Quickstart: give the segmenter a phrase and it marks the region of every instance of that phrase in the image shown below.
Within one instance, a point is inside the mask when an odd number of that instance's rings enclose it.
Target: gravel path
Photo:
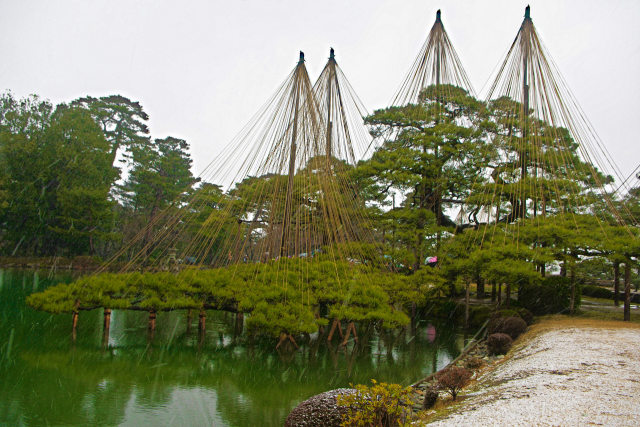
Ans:
[[[593,425],[616,426],[640,426],[640,329],[613,329],[586,327],[572,327],[565,329],[542,332],[525,343],[509,357],[479,379],[478,386],[471,389],[462,405],[446,418],[429,425],[491,426],[542,426],[549,425],[576,426]]]

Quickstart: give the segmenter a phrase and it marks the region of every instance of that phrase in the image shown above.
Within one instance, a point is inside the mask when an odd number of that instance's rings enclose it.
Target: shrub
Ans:
[[[517,308],[517,312],[520,317],[525,321],[527,325],[531,325],[534,321],[534,317],[533,313],[529,310],[523,307],[519,307],[521,308]]]
[[[500,317],[504,318],[508,317],[519,316],[519,313],[517,308],[501,308],[503,309],[496,310],[492,316],[492,318]]]
[[[448,300],[441,300],[433,302],[432,315],[435,317],[443,319],[447,319],[453,321],[457,321],[464,316],[464,307],[460,305],[454,300],[446,299]]]
[[[356,392],[352,394],[338,395],[336,398],[338,405],[348,408],[342,419],[342,426],[393,426],[397,425],[401,422],[405,406],[407,406],[413,389],[409,387],[404,388],[398,384],[379,383],[372,379],[372,386],[359,385],[355,386]]]
[[[490,335],[496,333],[501,332],[503,321],[504,323],[504,317],[498,317],[494,316],[490,321],[487,326],[487,333]]]
[[[613,299],[614,293],[612,290],[598,286],[592,285],[583,285],[582,288],[582,295],[590,296],[591,297],[609,299]]]
[[[513,341],[511,337],[507,334],[503,333],[495,333],[488,336],[487,342],[487,346],[489,353],[493,355],[506,354],[511,347]]]
[[[432,408],[435,404],[439,396],[439,394],[437,390],[437,388],[432,386],[425,390],[424,398],[423,403],[423,409],[427,410],[428,409]]]
[[[507,334],[514,340],[519,336],[526,330],[527,326],[526,322],[522,318],[513,316],[515,317],[508,317],[504,318],[500,324],[500,328],[494,332]]]
[[[472,370],[477,369],[483,366],[485,363],[483,359],[476,357],[472,357],[465,361],[465,367]]]
[[[482,305],[478,306],[471,306],[469,316],[469,328],[476,329],[483,325],[486,320],[491,316],[491,307]]]
[[[558,276],[548,276],[540,284],[524,284],[519,287],[518,294],[518,301],[519,305],[531,311],[534,315],[553,314],[568,311],[570,307],[571,286],[569,278]],[[580,304],[580,287],[576,283],[576,291],[575,295],[574,308],[578,308]]]
[[[452,366],[436,374],[436,379],[440,388],[444,389],[450,393],[453,400],[456,400],[457,394],[469,381],[472,375],[471,371],[465,368],[454,366]]]

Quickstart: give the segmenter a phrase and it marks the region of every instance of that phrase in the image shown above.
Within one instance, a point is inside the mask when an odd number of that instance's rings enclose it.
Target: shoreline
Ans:
[[[635,400],[640,393],[640,367],[637,350],[640,339],[640,325],[626,322],[574,318],[566,316],[550,316],[535,323],[517,340],[506,356],[498,356],[474,376],[471,383],[461,392],[457,401],[453,402],[448,398],[441,399],[434,409],[422,411],[416,425],[579,425],[590,424],[613,425],[640,425],[640,408]]]

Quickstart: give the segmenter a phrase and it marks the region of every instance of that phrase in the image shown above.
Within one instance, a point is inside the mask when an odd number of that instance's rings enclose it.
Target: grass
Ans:
[[[614,305],[612,300],[582,296],[582,304],[575,317],[575,318],[611,321],[622,321],[623,317],[623,302],[618,308]],[[636,303],[631,303],[632,307],[630,314],[630,322],[623,322],[627,324],[629,323],[640,324],[640,309],[633,307],[639,305]]]

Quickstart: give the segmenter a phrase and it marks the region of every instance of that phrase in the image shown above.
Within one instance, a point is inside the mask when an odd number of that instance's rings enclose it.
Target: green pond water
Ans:
[[[25,297],[54,283],[72,280],[70,275],[51,275],[46,272],[0,270],[0,425],[35,425],[218,426],[281,426],[290,410],[300,402],[315,394],[354,383],[370,384],[370,378],[407,385],[444,366],[459,354],[467,338],[452,326],[421,320],[412,333],[411,328],[388,334],[359,331],[361,342],[343,349],[314,338],[296,351],[275,351],[275,341],[253,342],[240,332],[234,315],[222,312],[208,312],[206,335],[202,338],[197,331],[197,315],[189,331],[186,324],[186,312],[180,311],[158,314],[156,334],[149,338],[146,313],[113,310],[110,334],[104,338],[102,328],[102,310],[80,313],[76,343],[71,340],[71,316],[36,312],[24,304]]]

